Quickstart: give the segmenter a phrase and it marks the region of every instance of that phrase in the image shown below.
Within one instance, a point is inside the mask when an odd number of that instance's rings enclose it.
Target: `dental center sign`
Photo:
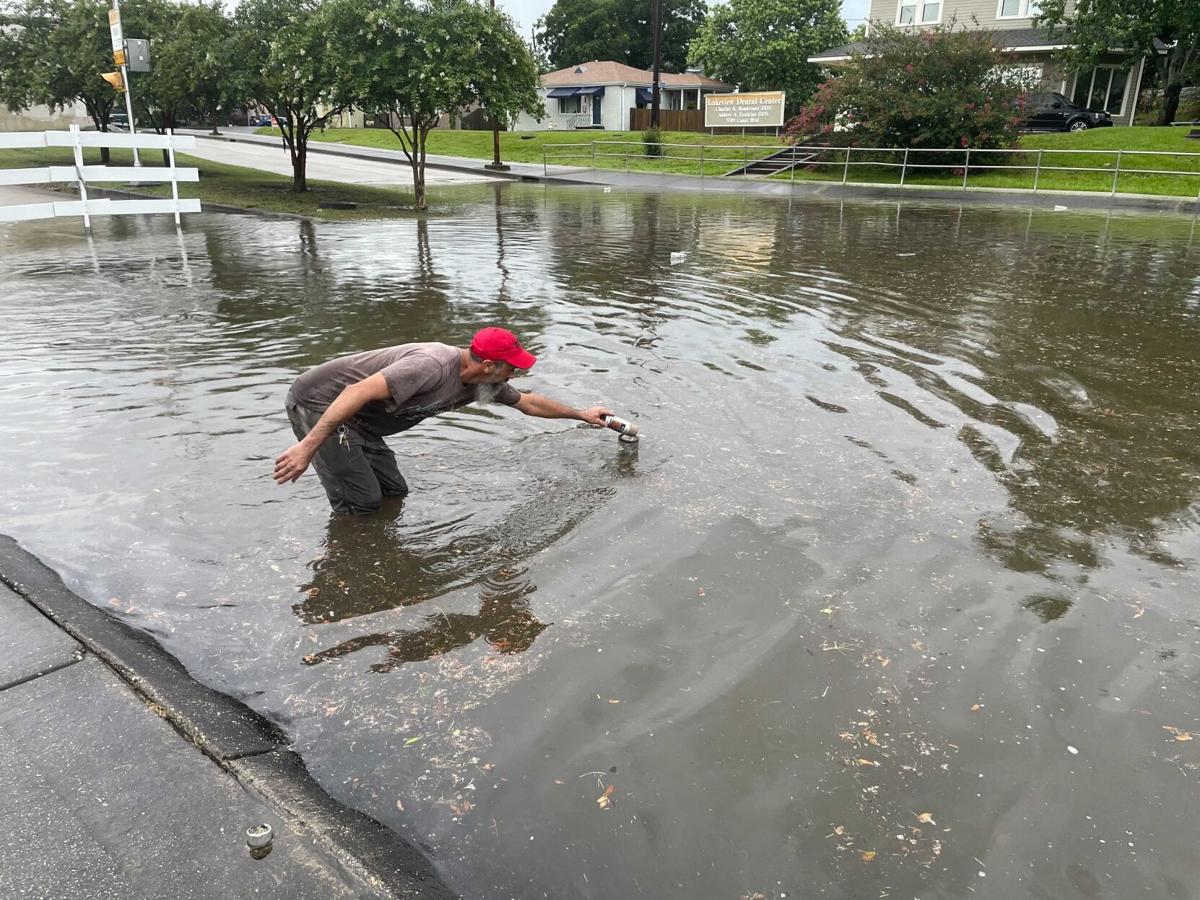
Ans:
[[[784,120],[784,91],[774,92],[719,94],[705,94],[705,128],[733,127],[781,127]]]

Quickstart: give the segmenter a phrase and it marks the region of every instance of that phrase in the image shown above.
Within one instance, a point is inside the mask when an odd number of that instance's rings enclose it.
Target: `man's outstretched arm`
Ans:
[[[526,415],[544,418],[561,419],[575,419],[594,425],[603,426],[602,417],[613,414],[606,407],[597,406],[581,410],[573,408],[552,399],[536,393],[521,394],[520,400],[513,406]]]
[[[307,469],[320,447],[339,426],[352,417],[368,402],[387,399],[391,394],[388,384],[382,373],[377,373],[364,380],[348,386],[327,409],[305,438],[282,453],[275,461],[274,480],[280,484],[296,481]]]

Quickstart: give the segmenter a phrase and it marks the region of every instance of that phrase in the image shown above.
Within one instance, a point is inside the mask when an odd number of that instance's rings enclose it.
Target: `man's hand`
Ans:
[[[274,480],[279,484],[296,481],[307,469],[315,453],[306,446],[303,441],[294,445],[276,458],[274,472]]]
[[[580,411],[580,417],[583,421],[596,426],[604,426],[603,417],[614,415],[611,411],[604,407],[600,406],[585,409]]]

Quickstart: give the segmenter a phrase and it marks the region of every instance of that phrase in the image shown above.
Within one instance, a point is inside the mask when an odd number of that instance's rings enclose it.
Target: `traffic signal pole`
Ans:
[[[114,57],[119,66],[124,90],[125,102],[130,134],[136,134],[136,129],[131,96],[131,88],[126,61],[126,56],[120,12],[119,0],[113,0],[113,7],[109,14],[110,30]],[[140,167],[140,160],[137,147],[132,147],[134,167]]]

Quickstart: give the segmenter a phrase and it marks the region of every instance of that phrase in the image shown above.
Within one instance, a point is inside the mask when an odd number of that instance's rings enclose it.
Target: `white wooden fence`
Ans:
[[[79,200],[12,205],[0,205],[0,223],[68,216],[82,216],[85,228],[91,229],[91,216],[173,213],[177,225],[180,221],[180,213],[201,211],[199,199],[179,199],[178,187],[179,182],[198,182],[199,174],[197,168],[175,167],[175,151],[195,148],[195,137],[186,135],[141,133],[123,134],[81,131],[73,124],[69,131],[23,132],[0,133],[0,150],[57,147],[69,147],[73,149],[74,165],[0,169],[0,185],[35,185],[59,183],[76,183],[79,191]],[[82,150],[86,148],[156,149],[167,151],[168,166],[134,167],[85,165]],[[87,183],[144,182],[170,182],[172,193],[171,199],[134,199],[130,200],[88,199]]]

